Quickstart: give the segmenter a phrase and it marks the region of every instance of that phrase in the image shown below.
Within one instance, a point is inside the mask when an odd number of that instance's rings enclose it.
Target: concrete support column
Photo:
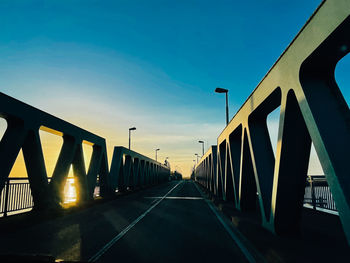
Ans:
[[[0,142],[0,189],[3,189],[5,182],[7,179],[15,162],[19,152],[23,144],[27,134],[27,130],[24,129],[23,123],[15,121],[8,121],[8,125],[7,129],[4,134],[2,139]]]
[[[74,158],[72,163],[76,188],[77,196],[77,203],[83,203],[87,201],[88,199],[88,183],[85,166],[84,162],[84,158],[82,145],[81,142],[77,143]]]
[[[301,214],[304,196],[306,179],[309,160],[311,145],[311,140],[297,101],[294,92],[290,91],[287,96],[287,101],[281,105],[282,109],[281,119],[282,129],[279,133],[278,139],[281,143],[281,147],[277,147],[275,174],[273,188],[271,221],[270,226],[275,233],[293,235],[299,232],[300,228]]]
[[[93,196],[96,184],[97,179],[97,175],[99,174],[101,163],[102,158],[102,154],[101,147],[96,145],[94,145],[90,163],[87,175],[88,195],[88,199],[91,200],[93,199]],[[99,179],[101,184],[101,174]],[[101,185],[100,187],[100,192],[101,190]]]
[[[72,136],[63,136],[64,141],[60,152],[59,157],[54,170],[51,181],[50,180],[49,188],[52,193],[54,203],[57,204],[61,203],[64,199],[63,192],[66,181],[69,171],[71,165],[75,156],[76,146],[75,140]]]
[[[250,151],[247,134],[246,129],[244,129],[241,157],[241,163],[239,190],[239,204],[238,209],[242,211],[254,210],[256,206],[256,184],[254,176],[254,172],[252,162]]]
[[[45,164],[38,130],[28,132],[28,134],[23,145],[23,154],[29,181],[34,204],[34,210],[40,210],[48,208],[50,206],[52,199],[49,191],[48,182]]]

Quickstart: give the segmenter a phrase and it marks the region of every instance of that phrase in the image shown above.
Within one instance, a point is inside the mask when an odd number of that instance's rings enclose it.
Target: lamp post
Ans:
[[[193,170],[195,170],[196,162],[196,160],[193,160],[194,163]]]
[[[133,128],[129,128],[129,149],[130,151],[131,139],[131,131],[136,130],[136,127],[131,127]]]
[[[196,162],[198,165],[198,159],[199,155],[196,153],[195,152],[196,159],[197,157],[197,162]]]
[[[228,125],[229,121],[229,117],[228,102],[228,90],[226,89],[222,89],[224,88],[217,87],[215,90],[216,93],[225,93],[226,95],[226,125]]]
[[[157,162],[157,152],[161,149],[157,148],[155,151],[155,159]]]
[[[199,140],[201,141],[197,141],[202,144],[202,156],[204,156],[204,141],[203,141]]]

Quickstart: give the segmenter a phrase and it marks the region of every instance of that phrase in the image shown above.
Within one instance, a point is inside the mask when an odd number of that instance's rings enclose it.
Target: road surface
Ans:
[[[94,262],[220,262],[228,260],[232,262],[254,262],[243,245],[235,239],[233,228],[212,205],[209,201],[204,198],[195,183],[191,181],[173,181],[161,185],[120,197],[114,200],[79,211],[66,216],[58,218],[24,228],[12,229],[0,234],[0,254],[12,253],[17,254],[48,254],[64,260],[78,260]]]

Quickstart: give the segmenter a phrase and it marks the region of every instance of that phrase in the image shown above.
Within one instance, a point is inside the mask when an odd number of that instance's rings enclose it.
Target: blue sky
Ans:
[[[225,123],[224,97],[213,92],[216,86],[229,89],[229,102],[231,118],[322,1],[283,0],[219,1],[151,1],[61,1],[12,1],[1,0],[0,5],[0,90],[5,93],[107,138],[109,153],[114,145],[127,146],[128,127],[137,126],[132,138],[132,149],[154,158],[154,149],[160,148],[159,157],[162,162],[168,156],[172,165],[187,175],[193,165],[194,153],[201,153],[201,145],[196,141],[204,140],[207,145],[214,144]],[[349,83],[345,77],[349,59],[345,59],[337,73],[340,82],[345,85]],[[343,89],[346,99],[350,94]]]

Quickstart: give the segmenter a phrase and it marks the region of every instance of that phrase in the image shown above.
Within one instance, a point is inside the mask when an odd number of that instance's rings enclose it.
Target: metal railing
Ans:
[[[307,182],[307,184],[305,190],[304,200],[304,204],[308,204],[312,206],[316,211],[317,207],[320,208],[333,211],[337,211],[337,209],[331,192],[325,177],[323,176],[309,176]]]
[[[18,211],[32,208],[34,204],[29,183],[26,178],[8,178],[5,183],[5,187],[2,189],[0,203],[0,216],[6,217],[9,213]]]
[[[5,217],[9,215],[26,212],[32,209],[34,205],[32,194],[28,178],[13,177],[7,179],[4,187],[1,192],[0,199],[0,217]],[[75,189],[74,182],[74,178],[67,178],[66,188],[64,192],[68,192],[68,188],[73,186]],[[99,197],[100,195],[100,188],[99,183],[97,178],[97,184],[94,191],[94,198]],[[76,201],[76,195],[74,199],[74,197],[66,195],[65,198],[64,203],[70,203]],[[47,179],[50,181],[51,177]]]

